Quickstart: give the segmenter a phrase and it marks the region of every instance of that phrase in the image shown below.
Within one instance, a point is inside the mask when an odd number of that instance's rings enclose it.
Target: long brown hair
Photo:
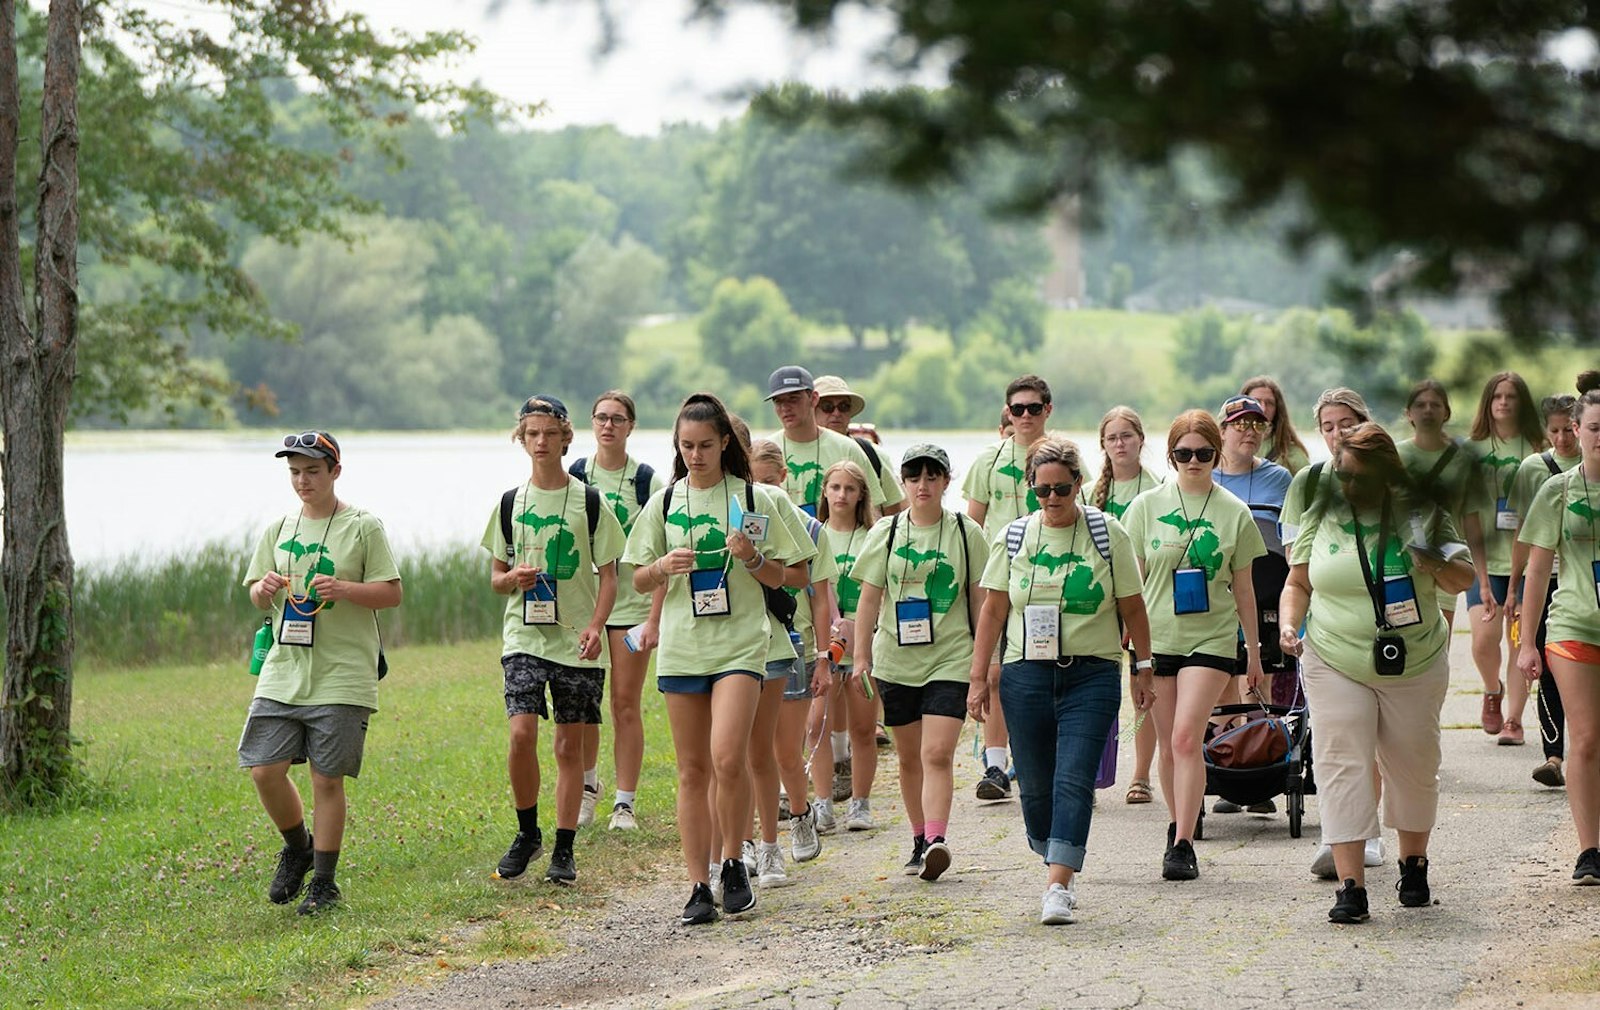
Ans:
[[[1491,414],[1491,407],[1495,391],[1500,383],[1508,381],[1512,383],[1518,399],[1516,422],[1518,433],[1535,451],[1543,451],[1546,447],[1542,421],[1526,381],[1515,371],[1503,371],[1490,377],[1485,384],[1469,436],[1473,441],[1486,441],[1495,436]]]
[[[1286,460],[1291,448],[1297,448],[1302,456],[1309,456],[1309,451],[1295,430],[1282,388],[1276,380],[1266,375],[1258,375],[1247,380],[1240,386],[1240,395],[1248,395],[1251,389],[1265,387],[1271,390],[1276,404],[1269,449],[1263,456],[1268,459],[1287,466]]]
[[[1133,408],[1123,405],[1111,407],[1102,418],[1099,425],[1098,437],[1103,456],[1103,461],[1097,480],[1089,497],[1090,502],[1100,509],[1105,509],[1112,490],[1114,479],[1113,467],[1109,454],[1105,452],[1104,437],[1109,424],[1117,420],[1125,420],[1133,426],[1142,444],[1146,438],[1145,430],[1140,416]]]
[[[854,517],[857,528],[869,528],[876,520],[876,510],[871,504],[868,480],[863,470],[854,461],[840,460],[829,467],[823,477],[823,493],[818,504],[818,520],[826,524],[831,511],[826,493],[826,487],[833,473],[839,471],[857,483],[860,489]]]
[[[714,393],[699,392],[688,395],[681,407],[673,426],[673,481],[683,480],[688,472],[682,457],[678,437],[679,427],[686,421],[708,423],[728,441],[721,454],[721,467],[724,473],[751,482],[749,459],[745,444],[737,435],[729,413],[720,399]]]

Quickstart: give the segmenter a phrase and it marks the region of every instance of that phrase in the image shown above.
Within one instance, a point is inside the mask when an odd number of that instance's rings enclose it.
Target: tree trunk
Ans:
[[[41,123],[42,167],[38,187],[38,234],[34,246],[34,327],[30,327],[22,285],[16,181],[20,95],[15,40],[15,1],[0,0],[0,253],[0,412],[3,416],[4,548],[0,560],[0,580],[5,592],[7,631],[4,679],[0,692],[0,794],[22,801],[58,794],[73,771],[70,724],[73,642],[71,608],[73,566],[64,522],[63,439],[76,362],[77,319],[78,163],[77,93],[79,72],[81,4],[75,0],[52,0],[49,8]]]

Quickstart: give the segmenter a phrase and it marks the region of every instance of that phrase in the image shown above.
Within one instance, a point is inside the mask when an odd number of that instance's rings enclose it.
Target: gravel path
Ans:
[[[762,893],[754,916],[690,930],[675,923],[688,888],[674,878],[615,898],[571,928],[563,954],[541,960],[502,962],[456,973],[434,987],[405,990],[376,1005],[388,1010],[552,1007],[887,1007],[1278,1008],[1575,1008],[1600,1005],[1593,965],[1600,961],[1600,888],[1574,888],[1568,880],[1576,845],[1563,793],[1533,784],[1528,774],[1540,759],[1536,719],[1529,719],[1529,746],[1502,749],[1476,727],[1480,691],[1463,635],[1455,635],[1452,652],[1455,674],[1447,707],[1442,801],[1429,874],[1436,902],[1426,909],[1403,909],[1395,899],[1394,836],[1387,834],[1388,865],[1367,871],[1373,921],[1360,927],[1332,927],[1325,920],[1334,887],[1308,874],[1319,834],[1315,798],[1309,799],[1304,839],[1290,839],[1285,816],[1207,815],[1205,839],[1197,844],[1202,876],[1193,883],[1165,883],[1158,876],[1167,817],[1161,802],[1130,807],[1121,802],[1131,763],[1131,743],[1124,743],[1120,785],[1100,793],[1076,925],[1046,928],[1036,924],[1043,871],[1024,844],[1017,802],[982,805],[970,797],[976,774],[967,751],[958,765],[952,870],[932,885],[899,873],[908,847],[891,760],[883,762],[875,802],[879,831],[827,837],[820,860],[790,869],[793,887]],[[1588,993],[1570,992],[1575,966],[1589,964]]]

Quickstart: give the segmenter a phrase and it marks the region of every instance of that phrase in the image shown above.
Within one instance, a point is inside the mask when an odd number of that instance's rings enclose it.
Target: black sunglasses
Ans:
[[[1037,499],[1043,500],[1053,496],[1069,498],[1075,493],[1076,482],[1067,482],[1065,483],[1031,485],[1030,489]]]
[[[285,448],[307,448],[320,449],[329,453],[336,464],[339,462],[339,450],[328,438],[315,431],[307,431],[297,434],[291,434],[283,436],[283,444]]]
[[[1033,416],[1038,416],[1042,414],[1046,405],[1041,402],[1032,402],[1030,403],[1010,403],[1007,408],[1012,417],[1022,417],[1025,413]]]
[[[1193,459],[1203,463],[1210,463],[1216,457],[1216,450],[1209,446],[1193,449],[1182,447],[1173,449],[1171,453],[1173,460],[1179,463],[1188,463]]]

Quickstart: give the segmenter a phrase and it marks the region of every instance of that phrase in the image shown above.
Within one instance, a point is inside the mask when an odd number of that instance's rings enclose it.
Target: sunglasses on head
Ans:
[[[339,463],[339,450],[328,439],[320,433],[315,431],[308,431],[297,434],[291,434],[283,436],[283,444],[285,448],[306,448],[321,449],[329,453],[335,463]]]
[[[1212,447],[1206,446],[1194,449],[1184,447],[1176,448],[1171,451],[1172,459],[1179,463],[1187,463],[1194,459],[1202,463],[1209,463],[1216,457],[1216,450]]]
[[[817,409],[823,413],[848,412],[852,401],[848,399],[837,400],[829,399],[820,399],[817,404]]]
[[[1030,403],[1014,403],[1008,404],[1007,409],[1012,417],[1020,417],[1026,414],[1037,417],[1043,413],[1046,405],[1041,402],[1032,402]]]
[[[1053,496],[1068,498],[1072,497],[1075,492],[1076,480],[1075,481],[1050,484],[1041,484],[1033,485],[1029,488],[1036,498],[1043,500]]]

